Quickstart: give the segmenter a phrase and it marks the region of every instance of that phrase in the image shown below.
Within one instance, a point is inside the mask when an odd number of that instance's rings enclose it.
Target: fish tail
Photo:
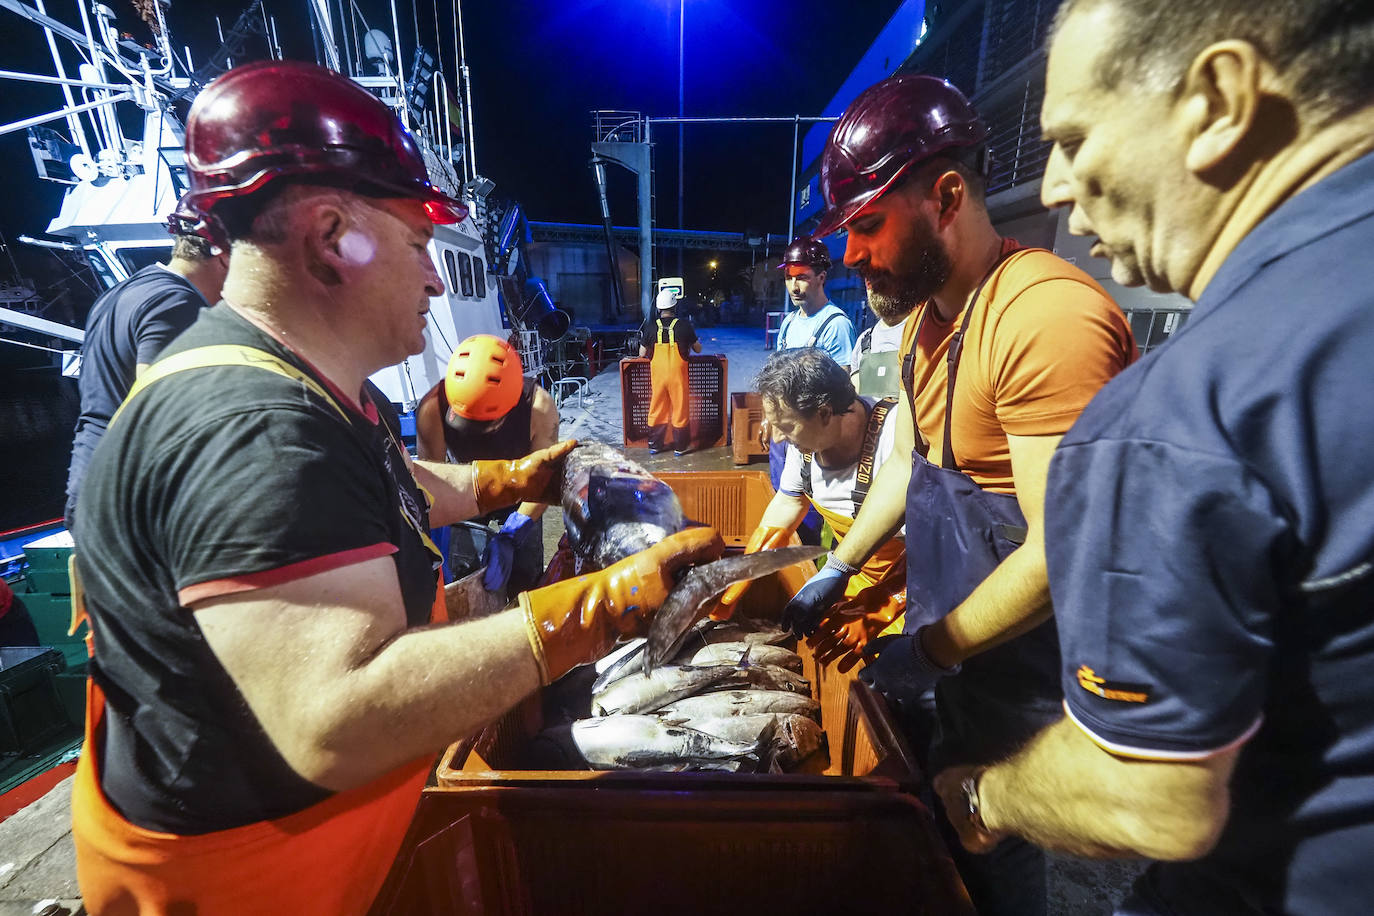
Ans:
[[[757,763],[757,770],[761,772],[775,772],[776,760],[775,742],[777,734],[779,719],[775,716],[760,732],[754,749],[749,756]]]

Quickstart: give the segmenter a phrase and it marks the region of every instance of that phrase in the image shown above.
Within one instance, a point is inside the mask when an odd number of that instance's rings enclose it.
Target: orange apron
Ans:
[[[670,426],[675,450],[684,452],[690,444],[689,383],[688,361],[681,356],[675,337],[675,326],[678,320],[674,318],[666,327],[660,318],[656,323],[656,340],[651,360],[650,371],[652,392],[648,418],[650,429],[650,448],[657,450],[665,448]]]
[[[369,910],[402,843],[434,758],[427,756],[404,765],[366,785],[334,795],[306,809],[277,819],[204,834],[184,836],[143,828],[127,821],[108,801],[101,788],[97,757],[105,707],[105,696],[93,679],[88,677],[84,751],[80,756],[73,785],[72,812],[78,881],[86,908],[94,916],[314,916],[361,916]],[[209,365],[247,365],[299,378],[343,414],[334,398],[295,368],[262,351],[227,345],[186,351],[154,365],[133,387],[125,403],[156,381],[180,372]],[[443,582],[440,576],[430,617],[433,623],[447,619]],[[73,630],[86,615],[73,561]],[[437,553],[427,535],[412,524],[431,551]]]
[[[72,810],[78,881],[86,908],[94,916],[279,916],[361,916],[368,911],[399,850],[433,760],[429,756],[411,762],[362,787],[336,794],[311,807],[270,822],[260,822],[201,835],[183,836],[138,827],[124,819],[102,794],[97,757],[105,698],[93,679],[87,679],[86,747],[79,760],[73,787]],[[441,583],[432,613],[437,620],[444,600]]]

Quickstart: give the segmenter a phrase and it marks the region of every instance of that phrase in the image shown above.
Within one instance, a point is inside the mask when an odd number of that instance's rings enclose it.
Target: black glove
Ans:
[[[823,568],[802,587],[783,609],[782,626],[801,638],[812,635],[831,608],[843,595],[849,580],[859,570],[835,558],[832,554]]]
[[[880,636],[864,648],[865,667],[859,671],[858,678],[881,693],[895,711],[909,704],[914,704],[942,677],[958,673],[960,665],[945,669],[929,659],[922,646],[921,629],[915,633]]]

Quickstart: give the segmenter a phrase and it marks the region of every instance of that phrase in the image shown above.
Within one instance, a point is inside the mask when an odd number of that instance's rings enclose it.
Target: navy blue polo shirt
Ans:
[[[1285,203],[1237,247],[1202,296],[1187,324],[1173,339],[1107,384],[1064,438],[1050,466],[1045,517],[1048,567],[1064,659],[1065,706],[1071,719],[1103,747],[1121,755],[1192,761],[1240,746],[1229,821],[1216,850],[1195,863],[1154,865],[1140,888],[1163,903],[1159,912],[1346,914],[1374,909],[1374,497],[1374,160],[1362,158]]]

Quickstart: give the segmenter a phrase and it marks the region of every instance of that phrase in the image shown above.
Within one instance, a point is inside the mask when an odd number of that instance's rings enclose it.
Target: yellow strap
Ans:
[[[658,321],[659,337],[658,344],[675,345],[675,325],[678,319],[674,318],[665,329],[660,318]],[[666,340],[663,338],[666,332]]]
[[[331,406],[347,424],[352,422],[348,412],[325,388],[298,368],[266,351],[245,345],[222,344],[194,348],[157,361],[139,377],[110,421],[110,428],[132,400],[153,383],[178,373],[194,369],[223,366],[240,366],[268,371],[301,383]],[[442,553],[427,532],[423,530],[402,511],[401,515],[431,553],[442,560]],[[390,428],[379,418],[396,448],[404,455],[404,450],[391,434]],[[433,504],[430,494],[424,493],[425,497]]]
[[[175,374],[194,369],[221,366],[242,366],[270,371],[301,383],[323,399],[346,421],[350,421],[348,413],[326,389],[299,369],[264,350],[242,345],[223,344],[206,346],[184,351],[156,362],[138,378],[110,421],[111,428],[122,412],[135,397],[154,383]]]

